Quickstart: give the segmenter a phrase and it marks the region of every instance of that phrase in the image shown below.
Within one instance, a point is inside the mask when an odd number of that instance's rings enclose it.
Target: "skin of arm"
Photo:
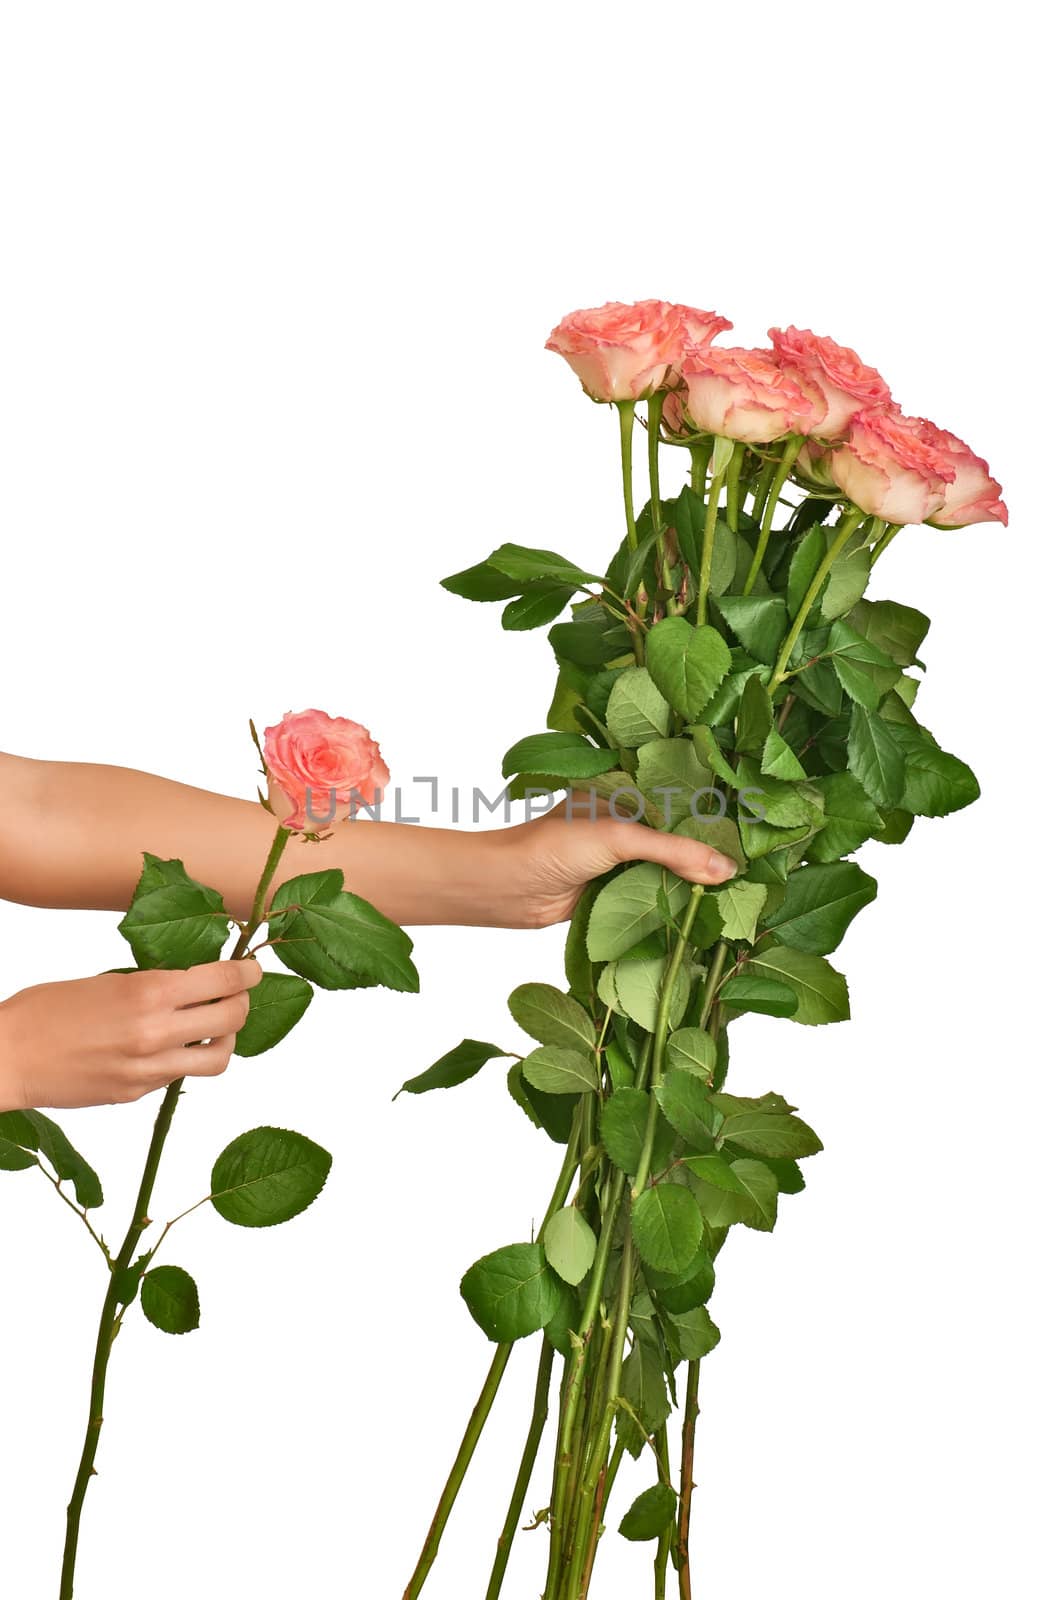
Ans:
[[[142,851],[182,860],[191,876],[219,890],[233,915],[246,917],[277,822],[263,807],[127,768],[41,761],[0,754],[0,896],[22,903],[50,907],[125,910],[140,873]],[[697,883],[716,884],[734,875],[734,863],[699,842],[609,817],[568,819],[561,806],[547,816],[504,829],[468,832],[364,819],[337,823],[328,837],[313,843],[293,835],[286,848],[276,881],[303,872],[340,868],[346,885],[399,924],[473,925],[517,928],[542,927],[568,918],[585,883],[623,861],[650,859]]]

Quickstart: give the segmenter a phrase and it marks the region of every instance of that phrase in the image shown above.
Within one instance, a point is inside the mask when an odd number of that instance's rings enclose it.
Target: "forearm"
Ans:
[[[257,803],[231,798],[130,769],[68,763],[34,762],[3,756],[4,836],[0,846],[0,892],[8,899],[41,906],[122,910],[129,903],[146,850],[163,858],[180,858],[192,876],[218,889],[234,916],[246,916],[277,822]],[[505,836],[497,833],[472,834],[363,819],[336,824],[329,839],[313,844],[293,836],[287,846],[278,877],[339,867],[348,887],[400,923],[488,924],[497,920],[498,880],[504,869]]]

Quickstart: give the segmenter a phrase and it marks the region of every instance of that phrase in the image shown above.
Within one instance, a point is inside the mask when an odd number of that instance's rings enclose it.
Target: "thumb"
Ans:
[[[720,884],[734,877],[738,869],[736,863],[726,855],[694,839],[659,831],[632,823],[622,823],[617,830],[615,852],[617,861],[648,861],[661,865],[688,881],[709,885]]]

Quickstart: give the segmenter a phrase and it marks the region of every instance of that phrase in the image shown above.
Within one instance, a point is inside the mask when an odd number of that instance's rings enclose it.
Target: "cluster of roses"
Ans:
[[[614,303],[568,314],[552,332],[546,347],[564,356],[593,400],[631,403],[662,392],[665,435],[678,444],[698,435],[716,435],[756,447],[784,440],[797,475],[811,491],[836,491],[869,515],[897,525],[928,521],[939,527],[954,528],[989,519],[1007,523],[1008,513],[987,464],[960,439],[925,419],[905,416],[893,400],[885,379],[848,347],[796,327],[770,329],[771,349],[716,348],[714,338],[734,325],[719,314],[650,299],[632,305]]]

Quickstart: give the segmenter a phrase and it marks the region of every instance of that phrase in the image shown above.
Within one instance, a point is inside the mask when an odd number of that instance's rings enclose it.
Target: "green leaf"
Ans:
[[[710,1100],[706,1084],[691,1073],[683,1070],[668,1071],[654,1091],[660,1108],[668,1122],[685,1141],[696,1150],[708,1152],[713,1149],[721,1118]]]
[[[543,1244],[547,1260],[556,1273],[568,1284],[575,1286],[581,1282],[593,1264],[597,1248],[596,1235],[576,1206],[566,1206],[554,1214],[543,1231]]]
[[[722,596],[716,602],[724,619],[746,650],[760,662],[773,667],[787,629],[787,617],[785,601],[780,595],[762,596]]]
[[[654,1273],[652,1269],[644,1268],[644,1274],[651,1285],[658,1305],[667,1312],[679,1315],[705,1304],[715,1289],[715,1268],[711,1256],[704,1241],[691,1266],[679,1276]]]
[[[631,638],[624,623],[620,622],[599,603],[580,607],[573,621],[555,624],[550,631],[549,638],[557,659],[579,667],[600,668],[631,652]]]
[[[877,882],[853,862],[809,865],[792,874],[787,883],[782,901],[762,919],[763,928],[774,933],[781,942],[795,949],[826,956],[837,948],[855,915],[877,895]]]
[[[524,1060],[522,1070],[523,1076],[530,1085],[549,1095],[571,1094],[597,1090],[599,1086],[599,1072],[594,1056],[576,1050],[554,1046],[542,1046],[529,1054]]]
[[[150,1271],[143,1277],[140,1290],[142,1309],[149,1322],[165,1333],[176,1335],[188,1333],[200,1326],[200,1307],[197,1287],[190,1274],[176,1266],[161,1266]]]
[[[60,1181],[72,1181],[77,1202],[85,1209],[93,1209],[102,1205],[104,1197],[99,1177],[88,1163],[72,1145],[60,1126],[38,1110],[28,1110],[20,1115],[31,1125],[37,1142],[35,1146],[51,1165]]]
[[[39,1164],[34,1154],[0,1135],[0,1170],[15,1171],[28,1169]]]
[[[686,484],[675,501],[674,522],[680,550],[684,560],[693,573],[698,573],[700,569],[706,510],[705,502]],[[736,535],[721,517],[717,523],[710,570],[710,592],[714,595],[725,594],[735,576],[738,549]]]
[[[609,983],[613,985],[613,1001],[606,1001],[649,1032],[655,1030],[663,980],[668,961],[664,958],[649,960],[621,960],[604,967],[600,987],[604,999]],[[678,1027],[685,1012],[690,993],[691,977],[689,966],[685,964],[678,971],[672,994],[669,1019],[670,1026]]]
[[[962,760],[940,749],[924,730],[891,724],[893,736],[902,751],[905,765],[903,791],[899,803],[901,809],[921,816],[940,817],[963,808],[980,798],[980,786],[974,773]]]
[[[824,801],[825,826],[809,841],[808,856],[815,863],[830,862],[847,855],[871,837],[882,831],[882,820],[877,810],[857,781],[848,773],[837,773],[818,778],[814,781]]]
[[[220,894],[190,878],[179,860],[164,860],[149,853],[143,853],[144,866],[128,910],[119,925],[119,930],[130,945],[139,968],[183,969],[217,960],[229,936],[230,921]]]
[[[864,600],[851,611],[849,620],[869,641],[881,649],[900,667],[919,665],[918,652],[930,627],[930,619],[913,608],[885,600],[868,602]]]
[[[847,1020],[849,1016],[849,1001],[846,980],[823,957],[795,949],[781,947],[755,954],[748,964],[750,970],[760,975],[784,983],[797,995],[798,1004],[792,1019],[799,1024],[818,1025]]]
[[[691,1174],[702,1183],[708,1185],[725,1193],[744,1197],[746,1191],[740,1181],[733,1173],[731,1163],[717,1152],[695,1155],[688,1155],[683,1158],[684,1165]]]
[[[650,741],[638,751],[637,779],[638,788],[656,803],[664,813],[666,826],[671,826],[690,812],[696,794],[702,797],[698,802],[699,809],[709,811],[712,807],[711,791],[714,787],[713,775],[700,763],[692,741],[684,738]]]
[[[598,1038],[591,1017],[577,1001],[550,985],[542,983],[527,983],[518,987],[509,997],[509,1009],[517,1024],[527,1033],[542,1044],[581,1050],[594,1050]]]
[[[524,772],[553,774],[565,779],[586,779],[605,773],[616,765],[615,751],[600,749],[578,734],[559,732],[548,732],[527,737],[514,744],[502,759],[502,774],[508,777]]]
[[[268,915],[271,936],[277,956],[289,968],[324,988],[335,989],[380,985],[402,992],[416,992],[419,986],[418,974],[409,956],[413,945],[407,934],[362,898],[343,889],[343,874],[337,868],[298,876],[281,885],[274,895]]]
[[[730,667],[731,653],[725,641],[715,628],[707,625],[693,626],[682,616],[665,617],[650,629],[646,641],[646,661],[650,676],[667,701],[687,722],[695,719],[721,684]]]
[[[670,726],[670,711],[668,703],[655,685],[647,669],[643,667],[633,667],[622,673],[612,686],[606,710],[606,725],[611,736],[622,749],[634,749],[652,740],[667,736]]]
[[[741,1111],[725,1119],[719,1136],[725,1141],[755,1156],[792,1159],[801,1159],[818,1153],[823,1147],[818,1135],[801,1119],[788,1112],[779,1112],[766,1109]]]
[[[548,584],[535,584],[525,593],[509,602],[504,609],[501,620],[503,629],[507,631],[526,631],[543,626],[552,621],[565,609],[574,591],[568,585]]]
[[[222,1151],[214,1166],[211,1181],[211,1202],[218,1213],[228,1222],[245,1227],[272,1227],[295,1217],[311,1205],[323,1189],[332,1164],[331,1154],[298,1132],[263,1126],[239,1136]]]
[[[636,1459],[642,1454],[646,1435],[652,1436],[663,1426],[669,1415],[670,1408],[661,1356],[658,1350],[638,1339],[624,1362],[621,1375],[620,1396],[632,1409],[642,1427],[637,1426],[625,1409],[617,1411],[617,1441]]]
[[[701,763],[715,776],[722,778],[726,784],[737,787],[739,782],[737,775],[722,751],[714,733],[709,727],[695,723],[688,729],[697,755]]]
[[[894,726],[857,703],[853,706],[848,745],[848,767],[871,800],[886,808],[892,808],[900,802],[905,786],[905,760]]]
[[[578,1329],[581,1311],[580,1298],[576,1291],[568,1284],[559,1283],[559,1308],[544,1328],[544,1334],[556,1352],[566,1358],[572,1354],[573,1347],[572,1336]]]
[[[798,1008],[797,994],[788,985],[777,981],[741,972],[724,984],[720,991],[721,1002],[730,1009],[757,1013],[777,1017],[792,1017]]]
[[[505,543],[492,552],[488,558],[488,564],[514,581],[524,583],[547,581],[576,587],[603,581],[599,576],[586,572],[555,552]]]
[[[677,1499],[674,1489],[664,1482],[659,1482],[638,1496],[619,1523],[618,1531],[622,1537],[633,1542],[644,1542],[656,1540],[671,1526],[675,1518]]]
[[[773,726],[774,711],[766,685],[758,673],[753,673],[746,681],[739,707],[736,732],[736,752],[759,755]]]
[[[752,941],[755,937],[758,920],[766,903],[768,891],[765,885],[740,878],[729,883],[714,896],[722,916],[722,934],[726,939]]]
[[[658,894],[665,891],[670,917],[678,917],[689,900],[690,885],[652,863],[645,862],[629,867],[604,885],[595,902],[589,918],[587,944],[590,957],[594,962],[615,960],[624,955],[644,938],[665,925]]]
[[[702,1305],[679,1313],[668,1313],[668,1323],[675,1336],[675,1349],[681,1361],[699,1361],[712,1352],[720,1342],[720,1331]]]
[[[827,621],[843,616],[857,603],[867,587],[870,573],[871,550],[865,547],[843,556],[833,564],[819,602],[821,615]]]
[[[679,1070],[687,1072],[707,1083],[711,1083],[715,1070],[717,1054],[716,1043],[710,1034],[699,1028],[690,1027],[681,1029],[672,1034],[666,1046],[666,1064],[669,1070]]]
[[[649,1093],[626,1085],[618,1089],[605,1101],[600,1118],[600,1132],[602,1143],[611,1162],[629,1176],[634,1176],[638,1170],[647,1130],[651,1105]],[[658,1172],[669,1158],[674,1139],[671,1129],[658,1118],[655,1128],[651,1159],[651,1172]]]
[[[572,915],[566,939],[564,960],[566,977],[573,995],[583,1004],[592,1005],[595,997],[593,966],[587,948],[587,940],[590,916],[601,887],[597,881],[592,881],[582,891]]]
[[[632,1206],[631,1225],[634,1242],[642,1258],[651,1266],[670,1273],[680,1273],[692,1261],[700,1245],[703,1231],[703,1219],[690,1189],[674,1183],[662,1182],[644,1191]]]
[[[553,1142],[567,1145],[570,1136],[573,1116],[580,1099],[578,1095],[553,1095],[544,1093],[526,1081],[522,1073],[523,1061],[516,1061],[507,1073],[507,1087],[512,1098],[536,1128],[543,1130]]]
[[[543,1246],[539,1243],[521,1243],[499,1249],[477,1261],[466,1273],[461,1282],[461,1293],[472,1316],[489,1339],[496,1343],[510,1343],[546,1328],[562,1306],[562,1288],[547,1262]]]
[[[259,983],[248,992],[250,1006],[247,1019],[236,1036],[235,1053],[242,1057],[256,1056],[272,1048],[284,1038],[299,1021],[313,998],[313,991],[309,983],[297,976],[266,972]]]
[[[817,569],[827,550],[827,538],[821,524],[815,523],[808,530],[794,551],[788,572],[786,599],[788,613],[791,619],[795,618]],[[814,619],[818,614],[818,603],[810,613],[810,619]]]
[[[0,1136],[27,1150],[36,1151],[39,1147],[39,1138],[27,1113],[17,1111],[0,1112]]]
[[[769,732],[765,741],[761,758],[761,769],[763,774],[785,781],[804,781],[807,775],[796,755],[776,729],[772,728]]]
[[[731,1172],[743,1188],[750,1207],[750,1215],[742,1220],[745,1224],[759,1231],[773,1231],[777,1217],[778,1183],[771,1170],[758,1161],[741,1159],[732,1163]]]
[[[522,590],[522,584],[505,575],[488,561],[484,561],[442,580],[440,585],[450,592],[474,602],[493,602],[519,595]]]
[[[455,1087],[469,1080],[479,1072],[488,1060],[504,1056],[508,1053],[489,1043],[466,1039],[443,1056],[421,1074],[407,1080],[398,1091],[416,1095],[435,1090]]]

